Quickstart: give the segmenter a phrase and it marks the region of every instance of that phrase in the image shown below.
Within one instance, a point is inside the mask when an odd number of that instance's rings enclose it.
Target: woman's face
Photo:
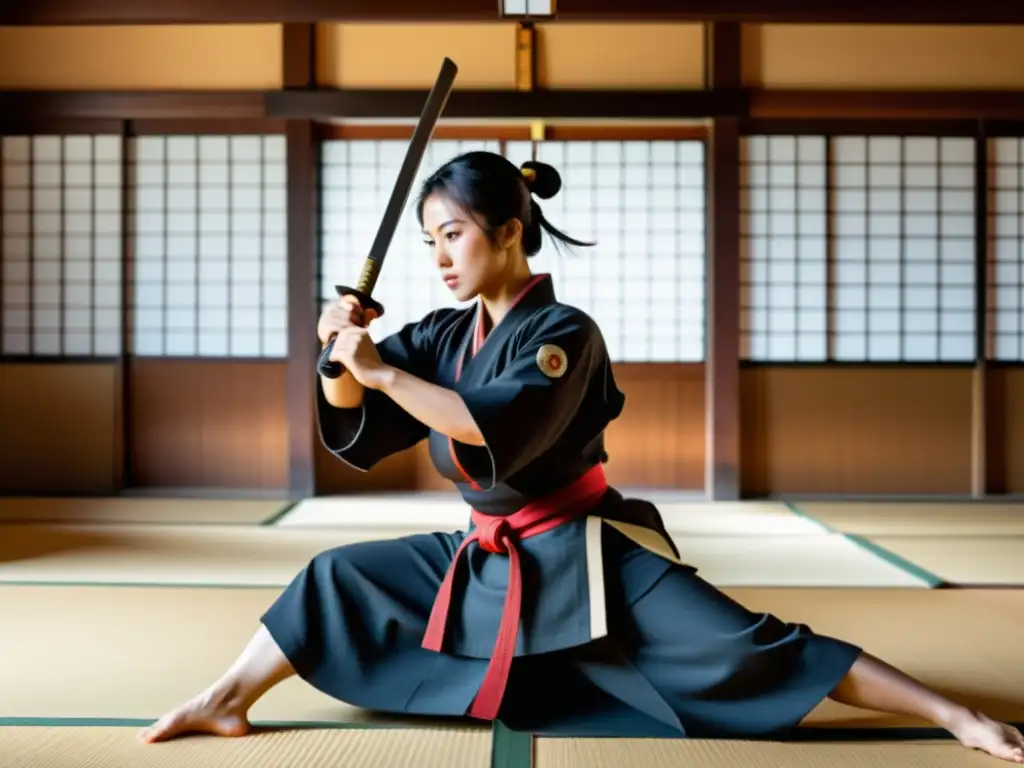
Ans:
[[[458,302],[467,301],[497,288],[508,263],[511,250],[517,243],[521,226],[516,219],[496,233],[495,242],[491,241],[475,219],[454,206],[444,196],[430,195],[424,202],[422,218],[424,235],[443,280]]]

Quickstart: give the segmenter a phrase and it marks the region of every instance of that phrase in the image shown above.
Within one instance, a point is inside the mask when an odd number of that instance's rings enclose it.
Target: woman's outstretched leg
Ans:
[[[656,555],[634,557],[623,565],[620,580],[609,580],[612,586],[621,585],[629,616],[621,622],[631,662],[670,705],[691,735],[702,738],[759,737],[786,731],[802,722],[826,697],[862,709],[917,716],[950,732],[963,744],[1008,761],[1024,764],[1024,740],[1018,730],[945,698],[914,679],[847,642],[813,633],[808,626],[786,622],[772,614],[752,611],[685,568],[670,568],[651,585],[649,570]]]
[[[864,709],[920,717],[950,732],[965,746],[983,751],[995,757],[1012,762],[1024,763],[1024,737],[1016,728],[999,722],[947,699],[901,671],[866,653],[862,653],[846,676],[830,694],[830,698],[838,702]]]
[[[410,703],[421,688],[429,692],[436,679],[453,680],[439,673],[444,667],[435,654],[420,647],[422,636],[443,577],[464,534],[416,534],[391,540],[373,540],[343,545],[319,553],[304,567],[261,617],[261,626],[239,657],[217,682],[139,734],[145,742],[162,741],[187,732],[203,732],[223,736],[244,736],[251,728],[246,715],[257,700],[278,683],[296,674],[319,691],[351,705],[377,711],[410,711]],[[468,700],[474,692],[465,679],[452,683],[461,686]],[[477,679],[477,665],[469,664],[468,675]],[[437,714],[436,701],[429,702],[430,714]],[[453,703],[453,715],[465,707]]]
[[[246,715],[256,701],[275,685],[296,673],[294,669],[265,626],[261,626],[238,658],[222,677],[207,689],[168,714],[140,733],[140,739],[149,743],[166,740],[189,732],[203,732],[223,736],[243,736],[251,729]]]

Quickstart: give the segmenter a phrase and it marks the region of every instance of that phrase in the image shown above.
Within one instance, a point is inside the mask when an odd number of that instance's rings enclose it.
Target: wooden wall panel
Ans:
[[[388,492],[411,492],[419,489],[419,465],[429,466],[426,456],[426,446],[422,445],[395,455],[381,462],[368,472],[361,472],[351,468],[325,450],[318,439],[315,455],[316,479],[316,490],[318,495],[326,495],[365,492],[383,493]],[[439,480],[435,484],[445,490],[450,488]]]
[[[516,24],[507,22],[492,24],[455,24],[433,23],[405,24],[364,24],[322,23],[318,29],[318,80],[321,85],[355,88],[429,88],[444,56],[450,56],[459,63],[458,88],[515,88]],[[655,23],[617,24],[558,24],[537,24],[538,86],[548,88],[702,88],[704,75],[703,27],[699,24]]]
[[[811,24],[803,25],[768,24],[744,26],[744,84],[754,87],[785,89],[919,89],[923,90],[1018,89],[1024,86],[1024,26],[935,26]]]
[[[550,88],[612,88],[635,89],[658,88],[700,89],[704,82],[704,32],[702,24],[657,23],[605,24],[599,23],[577,24],[560,22],[556,24],[537,24],[539,86]]]
[[[835,366],[830,368],[758,367],[741,371],[743,491],[747,495],[787,494],[908,494],[971,493],[971,371],[967,368],[887,368]]]
[[[430,88],[445,56],[451,57],[459,66],[457,88],[477,88],[512,89],[515,84],[515,23],[475,24],[414,23],[406,24],[346,24],[326,23],[318,26],[317,73],[319,85],[347,88]]]
[[[132,389],[130,421],[134,485],[150,487],[221,488],[277,490],[288,487],[288,451],[285,388],[285,365],[283,361],[258,361],[142,358],[134,361],[131,373]]]
[[[629,364],[616,367],[617,382],[627,398],[624,414],[607,431],[607,447],[610,459],[606,468],[609,481],[618,487],[699,490],[703,488],[705,434],[704,429],[704,365],[650,364]],[[388,459],[367,473],[357,472],[330,456],[321,446],[317,453],[318,493],[332,494],[356,491],[396,492],[451,490],[451,485],[437,474],[431,464],[425,443]]]
[[[631,364],[616,366],[618,387],[627,395],[624,414],[608,428],[607,447],[610,459],[606,468],[609,482],[620,487],[632,487],[701,490],[704,486],[705,430],[704,364]]]
[[[987,445],[988,493],[993,494],[1024,494],[1024,434],[1024,369],[989,366],[987,373],[988,440]]]
[[[51,89],[158,89],[275,89],[281,87],[281,25],[277,24],[238,25],[29,27],[0,27],[0,89]]]
[[[21,363],[0,365],[0,493],[52,493],[75,492],[107,493],[115,490],[120,474],[118,446],[120,433],[119,380],[117,365],[109,363]]]

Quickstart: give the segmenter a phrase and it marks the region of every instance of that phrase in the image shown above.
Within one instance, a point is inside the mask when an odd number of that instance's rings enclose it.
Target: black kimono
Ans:
[[[797,725],[846,675],[861,649],[767,614],[749,612],[700,578],[681,559],[654,506],[608,489],[589,513],[517,544],[522,562],[522,612],[510,675],[498,716],[508,727],[552,735],[659,736],[754,736],[772,734]],[[340,459],[364,471],[387,456],[427,439],[435,467],[459,489],[469,508],[492,516],[511,515],[532,501],[558,491],[606,461],[602,432],[624,407],[599,329],[585,313],[557,302],[549,276],[533,280],[503,320],[484,338],[481,309],[439,309],[382,341],[377,347],[383,362],[460,393],[485,438],[486,447],[466,446],[429,430],[380,392],[367,390],[362,407],[345,411],[328,405],[318,382],[318,415],[323,443]],[[509,579],[509,557],[470,543],[454,584],[452,607],[442,653],[423,647],[428,618],[454,555],[473,528],[343,546],[315,556],[261,619],[302,678],[328,695],[366,709],[397,713],[462,716],[469,712],[492,657]]]

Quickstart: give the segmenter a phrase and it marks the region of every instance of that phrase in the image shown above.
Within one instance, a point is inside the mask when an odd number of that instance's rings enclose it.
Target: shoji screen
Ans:
[[[131,347],[135,355],[152,356],[279,358],[287,354],[287,278],[285,144],[283,135],[139,136],[129,144],[129,166],[133,235],[133,293]]]
[[[750,137],[743,142],[743,174],[741,178],[741,278],[743,294],[741,317],[742,355],[757,360],[823,360],[828,356],[827,324],[827,187],[826,140],[821,137]]]
[[[861,136],[815,137],[755,136],[744,139],[744,345],[746,359],[768,361],[885,361],[960,362],[973,360],[974,310],[974,147],[972,138]]]
[[[37,135],[33,136],[5,136],[0,144],[2,187],[2,209],[0,251],[2,258],[2,312],[0,316],[0,353],[7,356],[103,357],[121,353],[121,138],[116,135]]]
[[[995,360],[1018,362],[1024,360],[1024,281],[1021,274],[1024,269],[1024,140],[1017,138],[996,138],[989,142],[989,165],[990,193],[989,228],[988,357]]]
[[[537,144],[537,159],[553,164],[563,176],[563,190],[554,199],[539,202],[552,224],[582,241],[597,241],[596,247],[560,251],[546,238],[542,252],[532,260],[533,271],[553,273],[559,298],[590,313],[600,325],[614,359],[621,362],[694,362],[704,358],[704,147],[700,141],[545,141]],[[352,283],[357,277],[406,147],[405,141],[332,140],[324,146],[321,300],[334,301],[334,283]],[[378,294],[389,312],[373,334],[377,339],[437,307],[454,304],[429,255],[410,205],[381,277]],[[500,150],[498,141],[434,141],[422,168],[424,175],[458,153],[472,149]],[[508,141],[503,151],[517,165],[532,157],[533,145],[525,141]]]

